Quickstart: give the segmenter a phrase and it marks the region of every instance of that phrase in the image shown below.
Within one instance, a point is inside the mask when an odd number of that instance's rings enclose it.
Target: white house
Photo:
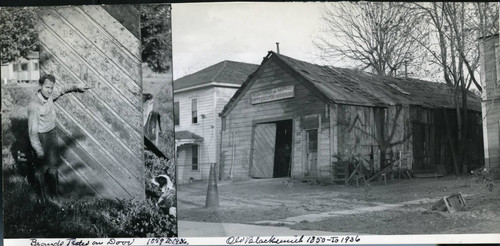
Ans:
[[[3,83],[7,83],[10,81],[20,82],[22,81],[26,82],[39,80],[40,76],[39,67],[39,52],[30,52],[25,59],[21,57],[14,62],[10,62],[5,64],[1,64],[1,80]]]
[[[241,85],[247,77],[257,69],[257,65],[231,61],[223,61],[194,73],[178,79],[174,81],[174,111],[175,133],[177,164],[177,179],[180,183],[192,180],[197,180],[208,179],[210,165],[219,163],[219,143],[221,124],[219,114],[232,96]]]

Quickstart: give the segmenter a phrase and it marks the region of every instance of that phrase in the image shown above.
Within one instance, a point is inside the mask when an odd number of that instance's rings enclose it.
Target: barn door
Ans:
[[[253,142],[253,148],[252,163],[250,169],[250,177],[257,178],[273,178],[274,162],[275,149],[276,131],[276,123],[268,123],[266,124],[257,124],[255,127]]]
[[[143,157],[144,146],[143,141],[142,94],[140,39],[140,33],[130,31],[139,29],[140,13],[137,6],[129,5],[115,5],[113,6],[76,6],[44,7],[38,9],[38,32],[40,44],[40,70],[42,74],[53,74],[57,81],[56,86],[68,84],[84,84],[93,88],[85,93],[73,93],[61,96],[56,103],[59,134],[61,161],[59,170],[62,190],[80,196],[91,196],[126,199],[132,198],[145,199],[145,175]],[[123,24],[117,20],[127,18]]]

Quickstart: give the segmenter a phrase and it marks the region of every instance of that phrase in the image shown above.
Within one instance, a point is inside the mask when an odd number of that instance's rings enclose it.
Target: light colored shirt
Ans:
[[[31,144],[35,151],[38,156],[43,156],[44,152],[39,138],[38,133],[43,133],[48,132],[54,129],[56,125],[56,115],[54,101],[62,95],[68,92],[74,91],[78,89],[78,85],[69,84],[71,85],[63,85],[59,87],[54,88],[52,93],[50,97],[46,99],[43,97],[40,91],[38,91],[28,107],[28,120],[29,136]]]

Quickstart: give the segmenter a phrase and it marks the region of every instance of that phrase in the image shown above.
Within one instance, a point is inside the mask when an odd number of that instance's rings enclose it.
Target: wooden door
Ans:
[[[253,140],[253,148],[252,161],[250,169],[250,177],[257,178],[272,178],[273,176],[275,151],[276,129],[276,123],[268,123],[266,124],[257,124],[255,128]]]
[[[318,133],[317,129],[313,129],[315,130],[307,130],[307,135],[306,133],[307,139],[306,143],[307,145],[307,165],[308,169],[307,172],[307,176],[312,177],[318,176],[317,175],[317,164],[318,142]]]
[[[73,93],[61,96],[56,103],[59,134],[61,161],[59,169],[61,181],[60,187],[63,192],[72,193],[77,196],[91,196],[126,199],[145,199],[145,183],[142,105],[140,39],[139,33],[132,34],[131,30],[139,30],[140,13],[138,8],[131,5],[117,5],[108,7],[98,6],[76,6],[44,7],[38,9],[38,32],[40,44],[40,70],[42,74],[53,74],[57,81],[56,86],[67,84],[84,84],[93,88],[85,93]],[[116,12],[127,16],[127,22],[122,24],[106,9],[112,9]]]

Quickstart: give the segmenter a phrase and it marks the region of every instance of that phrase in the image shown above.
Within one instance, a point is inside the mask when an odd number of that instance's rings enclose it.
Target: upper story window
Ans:
[[[178,110],[180,110],[179,106],[179,102],[174,102],[174,125],[176,126],[180,125],[179,113],[180,111]]]
[[[192,123],[198,123],[198,119],[197,106],[197,99],[195,98],[196,99],[192,99],[191,105],[192,119]]]
[[[34,64],[33,62],[34,67],[34,71],[38,71],[39,69],[39,63],[35,62]]]
[[[14,72],[18,72],[19,70],[19,65],[20,64],[17,63],[13,64],[13,70]]]

